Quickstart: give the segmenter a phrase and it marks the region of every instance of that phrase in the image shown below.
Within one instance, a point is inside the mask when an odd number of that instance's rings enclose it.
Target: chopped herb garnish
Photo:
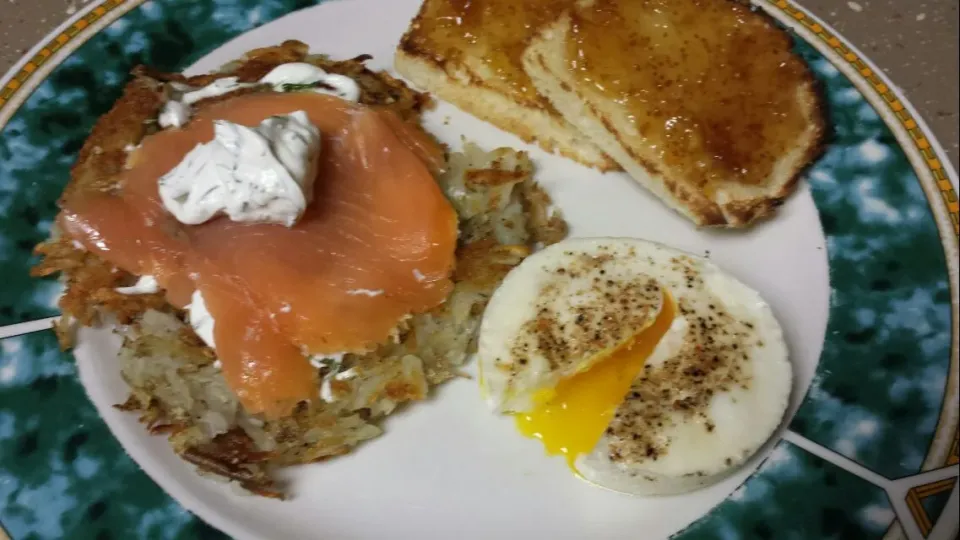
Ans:
[[[281,90],[284,92],[294,92],[308,90],[315,88],[319,86],[321,82],[319,81],[309,83],[285,83],[281,85]]]
[[[280,85],[281,92],[295,92],[309,90],[316,88],[333,89],[333,87],[321,80],[320,80],[309,83],[284,83]]]

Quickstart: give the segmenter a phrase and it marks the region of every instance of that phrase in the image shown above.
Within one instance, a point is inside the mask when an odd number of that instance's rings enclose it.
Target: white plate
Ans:
[[[238,538],[627,538],[661,538],[680,530],[730,494],[754,470],[765,450],[736,474],[717,485],[689,495],[658,498],[636,498],[603,490],[574,478],[561,458],[547,458],[538,442],[520,436],[509,418],[496,417],[483,406],[474,381],[458,380],[445,384],[429,402],[415,404],[386,421],[386,433],[346,456],[325,463],[287,469],[292,499],[282,502],[240,495],[225,485],[197,476],[193,469],[176,457],[162,438],[148,436],[134,416],[117,411],[112,406],[125,400],[128,390],[110,359],[118,345],[109,330],[84,330],[76,355],[83,383],[104,418],[131,456],[171,495],[213,525]],[[442,102],[426,119],[428,129],[455,148],[462,135],[488,149],[503,145],[528,150],[537,164],[537,179],[546,187],[571,224],[573,236],[617,235],[645,238],[708,256],[722,267],[763,294],[782,321],[796,376],[789,415],[793,415],[813,376],[825,333],[829,296],[828,265],[818,213],[806,186],[788,200],[776,219],[746,232],[715,232],[698,230],[620,173],[602,175],[563,158],[547,154]],[[382,1],[334,1],[289,15],[231,41],[190,67],[191,74],[212,70],[252,49],[296,38],[337,59],[372,53],[371,67],[391,70],[394,47],[419,5],[419,0]]]

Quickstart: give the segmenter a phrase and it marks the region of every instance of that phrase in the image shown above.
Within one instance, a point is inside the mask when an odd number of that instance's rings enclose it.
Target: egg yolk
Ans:
[[[577,457],[592,450],[602,435],[646,360],[669,328],[675,316],[675,307],[672,299],[665,295],[663,307],[653,323],[639,332],[589,369],[564,379],[531,412],[515,414],[517,427],[524,435],[541,440],[548,454],[553,455],[562,454],[575,473],[574,463]]]

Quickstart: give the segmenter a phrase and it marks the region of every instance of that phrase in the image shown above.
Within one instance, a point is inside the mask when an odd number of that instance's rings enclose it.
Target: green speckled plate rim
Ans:
[[[934,492],[942,494],[955,486],[957,473],[958,411],[957,246],[960,235],[955,173],[929,130],[909,104],[879,70],[854,48],[808,12],[789,2],[760,0],[760,5],[828,59],[865,98],[886,124],[909,163],[925,197],[935,223],[947,269],[950,311],[949,334],[949,356],[939,413],[930,443],[917,470],[899,476],[895,470],[857,459],[856,452],[847,452],[824,438],[808,420],[815,415],[821,396],[814,394],[823,389],[816,378],[790,429],[764,464],[737,492],[709,514],[677,535],[684,538],[717,537],[716,531],[723,521],[746,507],[747,488],[775,479],[786,462],[803,468],[806,473],[821,469],[827,463],[847,471],[839,479],[831,472],[823,478],[848,490],[880,489],[897,516],[890,520],[882,537],[927,537],[936,527],[937,516],[927,516],[923,500]],[[144,3],[140,0],[106,0],[88,6],[54,31],[49,39],[33,48],[0,82],[0,130],[44,79],[79,47],[115,20]],[[48,328],[49,321],[27,321],[0,328],[0,338]],[[943,538],[955,536],[958,529],[954,515],[948,529],[938,528]],[[754,525],[748,536],[764,537],[770,534],[761,525]],[[277,17],[303,6],[303,2],[284,11],[273,13]],[[840,340],[828,327],[827,342]],[[940,505],[940,518],[948,514]],[[840,389],[830,388],[838,395]]]

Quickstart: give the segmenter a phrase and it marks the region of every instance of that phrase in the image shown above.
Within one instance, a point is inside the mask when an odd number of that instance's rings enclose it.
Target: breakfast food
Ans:
[[[539,0],[534,2],[426,0],[397,48],[396,67],[405,77],[463,109],[527,140],[604,171],[622,167],[631,177],[676,210],[700,226],[743,227],[772,214],[795,188],[801,172],[820,151],[824,130],[818,95],[809,69],[791,52],[791,38],[770,19],[744,2],[729,0]]]
[[[768,17],[745,3],[728,0],[593,0],[581,2],[541,30],[523,54],[523,65],[537,88],[567,120],[616,161],[639,183],[698,225],[742,227],[771,214],[795,188],[802,169],[818,154],[824,130],[819,101],[809,69],[791,51],[791,38]]]
[[[471,349],[484,305],[501,278],[536,246],[563,238],[566,226],[559,214],[548,215],[549,197],[532,182],[532,166],[525,154],[503,148],[487,154],[468,144],[462,153],[448,154],[416,122],[427,99],[388,75],[364,68],[365,56],[342,62],[308,54],[305,44],[292,42],[255,51],[215,73],[193,77],[137,69],[123,96],[97,124],[84,145],[62,198],[55,236],[36,249],[44,258],[35,275],[60,273],[65,283],[59,334],[67,346],[74,326],[115,320],[125,341],[120,354],[121,373],[132,389],[123,409],[138,412],[151,433],[167,433],[174,450],[204,472],[225,477],[260,495],[282,496],[271,474],[275,467],[317,461],[348,452],[353,446],[380,433],[377,422],[403,402],[425,398],[430,387],[455,376]]]
[[[717,481],[744,463],[770,436],[782,420],[790,393],[792,375],[780,326],[769,307],[758,294],[706,260],[647,241],[623,238],[584,238],[561,241],[529,257],[509,273],[488,304],[481,326],[478,353],[482,389],[494,411],[515,414],[520,431],[541,441],[549,454],[562,454],[577,474],[598,485],[633,494],[668,494],[688,491]]]
[[[534,142],[549,152],[556,152],[589,166],[604,170],[619,169],[617,165],[565,119],[537,90],[523,69],[521,56],[535,29],[552,21],[571,1],[567,0],[539,0],[520,2],[505,0],[466,1],[452,0],[424,0],[421,9],[402,38],[396,53],[395,64],[397,71],[412,82],[478,117],[518,136],[525,141]]]
[[[487,153],[470,143],[453,153],[420,127],[419,116],[430,100],[386,73],[367,70],[364,56],[341,62],[310,54],[301,42],[256,50],[212,74],[190,77],[138,68],[120,101],[100,120],[82,150],[62,199],[53,238],[36,248],[43,258],[36,275],[61,274],[66,287],[58,331],[66,346],[76,325],[118,322],[120,371],[132,394],[119,408],[137,413],[152,433],[166,433],[175,451],[205,474],[223,476],[260,495],[281,497],[274,469],[338,456],[382,432],[378,423],[403,403],[424,399],[432,387],[458,375],[471,352],[478,349],[482,388],[495,411],[513,414],[522,433],[541,439],[549,453],[563,454],[576,473],[600,486],[635,494],[680,493],[717,481],[753,455],[777,427],[790,397],[791,372],[780,326],[758,294],[706,261],[647,241],[619,238],[564,240],[567,225],[534,180],[528,155],[504,147]],[[396,54],[398,71],[472,113],[600,170],[622,168],[700,225],[744,226],[770,213],[787,195],[820,142],[821,123],[809,73],[789,51],[789,39],[762,16],[728,0],[473,2],[426,0]]]

